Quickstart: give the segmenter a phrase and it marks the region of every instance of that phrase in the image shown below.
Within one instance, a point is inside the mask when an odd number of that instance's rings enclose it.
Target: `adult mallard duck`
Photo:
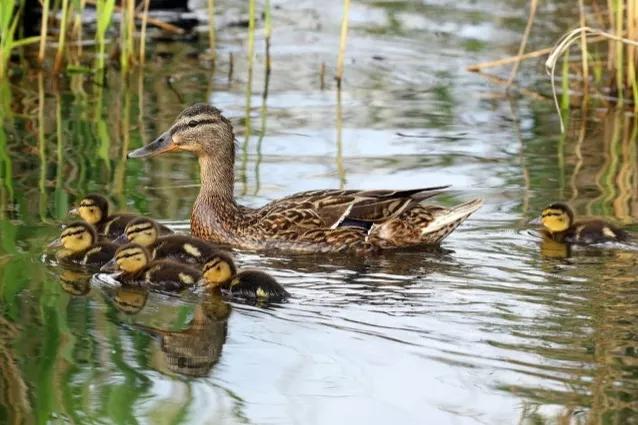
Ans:
[[[480,198],[451,208],[422,204],[423,201],[443,191],[447,186],[424,188],[409,190],[321,190],[298,193],[255,209],[238,205],[233,197],[235,151],[233,127],[217,108],[205,104],[195,104],[185,109],[170,128],[150,144],[129,153],[129,158],[142,158],[173,151],[190,151],[199,158],[201,187],[191,215],[191,230],[195,236],[215,242],[250,249],[280,248],[302,252],[339,252],[351,250],[361,252],[434,244],[438,244],[461,223],[482,205]]]
[[[115,278],[124,285],[137,286],[166,291],[180,291],[190,287],[194,287],[201,278],[201,273],[194,268],[168,260],[162,260],[152,261],[146,248],[134,243],[129,243],[118,248],[113,259],[102,267],[100,271],[111,272],[122,272]]]
[[[98,236],[94,227],[86,222],[79,221],[68,224],[61,233],[60,237],[49,244],[49,248],[57,248],[55,256],[62,264],[72,265],[93,266],[100,266],[112,259],[118,246],[108,241],[98,241]]]
[[[615,241],[624,241],[630,238],[628,233],[621,229],[600,219],[596,219],[585,221],[575,221],[575,216],[573,211],[570,206],[564,203],[558,202],[545,207],[541,214],[541,221],[545,235],[556,241],[560,242],[580,244],[590,244]]]
[[[201,239],[186,235],[173,234],[173,235],[160,236],[160,227],[154,220],[144,217],[139,217],[127,224],[123,237],[117,240],[124,242],[125,240],[142,245],[148,250],[153,260],[164,259],[168,259],[200,266],[203,265],[206,259],[216,253],[219,250],[208,242]]]
[[[109,204],[106,198],[98,194],[89,194],[81,199],[79,205],[71,210],[69,214],[77,215],[81,217],[84,221],[94,226],[99,235],[103,236],[109,240],[113,240],[119,237],[123,233],[126,226],[129,222],[139,217],[139,215],[131,214],[109,214]],[[167,227],[159,225],[161,234],[170,234],[174,232]]]
[[[232,296],[257,301],[281,301],[287,299],[290,295],[274,278],[266,273],[255,270],[249,270],[238,272],[231,255],[221,252],[219,252],[208,258],[203,267],[202,274],[202,280],[204,287],[213,292],[218,292],[223,288],[229,291]]]

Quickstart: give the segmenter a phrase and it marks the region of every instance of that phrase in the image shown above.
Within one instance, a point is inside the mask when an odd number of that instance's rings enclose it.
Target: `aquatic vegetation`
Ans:
[[[638,82],[636,73],[638,44],[638,0],[612,0],[604,2],[593,0],[585,4],[584,0],[573,1],[574,9],[578,11],[579,26],[565,33],[553,47],[539,49],[525,54],[525,48],[535,20],[538,0],[530,0],[528,19],[517,56],[468,66],[469,71],[480,72],[490,67],[513,64],[510,76],[505,85],[508,89],[513,83],[520,61],[547,56],[546,67],[552,82],[552,88],[556,106],[560,110],[570,106],[576,106],[586,108],[593,103],[593,107],[611,105],[609,104],[629,105],[638,111]],[[560,85],[555,82],[555,70],[562,57],[569,68],[569,72],[562,72]],[[569,59],[569,49],[578,44],[581,54]],[[557,92],[559,86],[563,93],[567,92],[567,97],[559,104]],[[564,128],[561,114],[561,128]]]

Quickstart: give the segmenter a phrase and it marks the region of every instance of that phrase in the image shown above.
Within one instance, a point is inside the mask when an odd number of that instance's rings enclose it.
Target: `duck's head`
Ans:
[[[222,252],[218,252],[210,257],[205,263],[202,270],[204,286],[208,288],[216,288],[232,281],[232,279],[236,276],[237,270],[232,257],[228,254]]]
[[[150,257],[148,251],[141,245],[133,243],[129,243],[129,244],[119,247],[116,252],[114,258],[103,266],[102,266],[101,271],[111,272],[120,271],[130,274],[138,272],[150,262]]]
[[[574,214],[572,209],[565,203],[554,203],[544,208],[541,214],[541,223],[548,232],[552,233],[559,233],[565,231],[570,228],[574,221]]]
[[[144,217],[140,217],[133,220],[126,226],[124,235],[128,241],[147,247],[154,243],[159,236],[159,226],[154,220]]]
[[[128,158],[143,158],[153,156],[167,152],[180,151],[192,152],[198,156],[214,155],[218,152],[230,149],[234,151],[234,137],[232,125],[229,120],[224,117],[219,109],[203,103],[199,103],[190,106],[180,113],[176,120],[170,128],[151,143],[128,154]]]
[[[51,248],[62,248],[71,252],[80,252],[85,250],[92,246],[97,240],[97,233],[92,225],[81,221],[68,224],[63,230],[59,238],[52,242],[49,246]]]
[[[108,216],[109,210],[109,205],[107,200],[103,196],[96,194],[91,194],[82,198],[78,206],[70,211],[71,214],[80,216],[86,222],[93,225],[99,222]]]

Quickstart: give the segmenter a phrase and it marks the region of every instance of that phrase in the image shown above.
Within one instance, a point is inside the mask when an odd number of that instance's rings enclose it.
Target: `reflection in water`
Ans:
[[[518,47],[503,22],[524,24],[523,11],[515,1],[402,2],[358,3],[351,15],[348,79],[339,94],[317,88],[319,65],[333,65],[339,15],[284,0],[273,9],[272,73],[255,72],[250,85],[236,79],[246,75],[245,28],[228,28],[219,40],[216,66],[236,75],[211,75],[210,65],[199,61],[202,44],[154,42],[144,72],[125,79],[109,71],[99,82],[82,74],[60,80],[26,72],[0,88],[0,423],[56,422],[151,423],[388,423],[464,423],[633,424],[638,416],[637,290],[638,252],[634,245],[570,247],[540,238],[527,223],[552,201],[569,201],[578,215],[620,220],[634,235],[638,228],[638,169],[635,118],[621,110],[570,117],[570,131],[561,138],[552,102],[536,97],[496,99],[482,77],[461,71],[479,57],[511,55]],[[154,137],[189,103],[206,98],[234,117],[246,116],[236,127],[245,151],[237,170],[255,170],[255,191],[246,181],[242,202],[256,206],[290,193],[345,184],[349,188],[404,187],[450,184],[463,193],[476,192],[486,200],[484,209],[434,252],[390,252],[367,258],[289,255],[277,252],[235,252],[240,267],[267,270],[293,294],[288,304],[263,307],[235,305],[233,315],[223,300],[169,297],[136,289],[87,285],[83,276],[56,269],[54,275],[40,260],[44,246],[57,234],[72,201],[94,190],[116,199],[117,208],[172,220],[185,230],[199,181],[196,161],[178,155],[147,162],[127,162],[123,155]],[[261,126],[255,154],[250,150],[252,85],[262,87]],[[456,192],[440,197],[447,206],[458,201]],[[218,10],[243,8],[223,1]],[[263,53],[256,49],[254,62],[263,61]]]
[[[185,329],[178,331],[169,331],[157,328],[138,326],[143,330],[159,337],[161,342],[160,346],[163,357],[154,364],[160,370],[167,369],[173,372],[188,376],[197,377],[207,376],[212,368],[218,361],[227,336],[228,318],[232,308],[219,296],[210,296],[200,304],[196,306],[192,319]]]
[[[59,277],[61,288],[70,295],[79,297],[87,295],[91,288],[90,281],[92,275],[89,273],[76,271],[67,269],[62,269],[58,277]]]

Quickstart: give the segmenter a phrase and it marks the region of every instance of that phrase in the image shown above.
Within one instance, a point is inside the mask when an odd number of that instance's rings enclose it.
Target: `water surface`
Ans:
[[[0,423],[287,424],[401,423],[406,424],[567,424],[638,423],[637,287],[638,250],[629,244],[572,249],[542,241],[531,222],[545,204],[557,200],[571,201],[579,215],[598,215],[638,230],[638,176],[635,122],[624,112],[598,112],[590,121],[570,120],[570,131],[562,137],[541,66],[526,65],[520,79],[539,94],[503,96],[502,87],[464,69],[470,64],[515,53],[525,21],[524,1],[353,2],[344,89],[338,97],[333,77],[341,10],[339,2],[274,2],[271,76],[265,77],[261,23],[256,34],[257,51],[250,78],[245,27],[221,27],[216,67],[200,56],[206,43],[154,41],[146,71],[124,79],[112,71],[103,90],[81,74],[57,82],[30,72],[3,89],[0,161],[3,178],[0,193]],[[189,155],[174,155],[148,161],[125,161],[126,152],[147,143],[167,128],[186,103],[206,101],[222,109],[235,125],[238,144],[236,195],[243,204],[256,205],[298,191],[321,188],[404,188],[450,184],[455,189],[438,200],[447,205],[480,196],[486,205],[443,243],[442,250],[398,252],[367,258],[291,255],[278,252],[236,252],[240,266],[269,271],[294,295],[290,302],[276,306],[229,305],[222,300],[126,292],[100,282],[67,274],[43,260],[43,248],[55,235],[70,206],[87,191],[106,193],[117,209],[145,213],[186,230],[191,207],[198,190],[198,167]],[[539,48],[553,41],[571,22],[550,4],[532,40]],[[223,13],[246,13],[231,2],[220,2]],[[327,65],[323,90],[320,79],[321,63]]]

